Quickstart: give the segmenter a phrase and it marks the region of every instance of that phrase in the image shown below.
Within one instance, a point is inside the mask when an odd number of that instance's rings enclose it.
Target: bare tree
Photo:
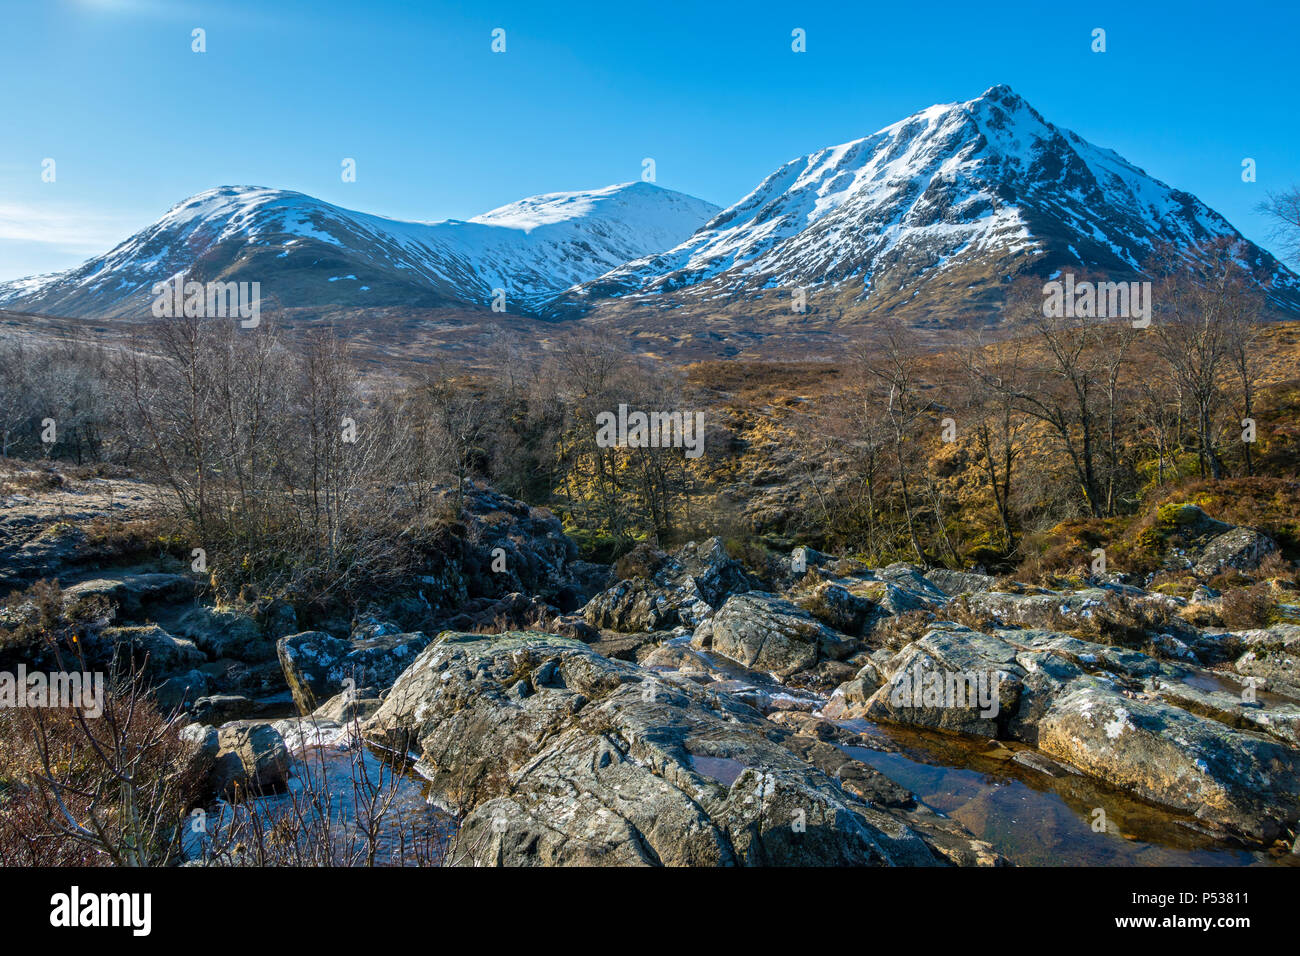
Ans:
[[[1259,210],[1271,218],[1274,223],[1273,239],[1278,242],[1284,255],[1294,261],[1300,260],[1300,186],[1293,186],[1288,189],[1269,193],[1266,200],[1260,203]]]
[[[1221,479],[1226,471],[1216,448],[1217,414],[1224,399],[1224,378],[1237,358],[1246,363],[1249,338],[1244,328],[1250,325],[1258,309],[1246,288],[1247,276],[1240,263],[1236,244],[1221,242],[1201,251],[1200,257],[1167,256],[1161,264],[1163,275],[1156,288],[1157,306],[1152,328],[1155,335],[1155,348],[1191,407],[1197,439],[1197,453],[1201,476]]]

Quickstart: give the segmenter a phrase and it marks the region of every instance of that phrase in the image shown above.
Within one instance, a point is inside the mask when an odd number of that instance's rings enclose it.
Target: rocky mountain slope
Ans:
[[[1156,250],[1167,244],[1183,251],[1218,238],[1241,239],[1232,225],[1194,196],[1163,183],[1114,153],[1050,123],[1010,88],[997,85],[971,101],[932,106],[863,139],[821,149],[787,163],[677,247],[622,266],[567,293],[550,306],[558,313],[591,311],[622,316],[635,307],[659,314],[671,308],[675,321],[737,303],[771,302],[788,314],[794,288],[807,287],[810,311],[841,317],[920,304],[929,310],[954,300],[972,310],[994,300],[1004,279],[1030,269],[1045,276],[1058,270],[1093,271],[1118,279],[1137,275]],[[1274,287],[1275,301],[1292,309],[1300,307],[1300,280],[1264,250],[1245,242],[1244,260]]]

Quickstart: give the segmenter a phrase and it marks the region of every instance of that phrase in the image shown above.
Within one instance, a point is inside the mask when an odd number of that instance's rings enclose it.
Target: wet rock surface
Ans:
[[[842,788],[833,777],[783,745],[794,735],[727,696],[595,654],[587,646],[548,635],[528,632],[493,636],[447,634],[431,645],[398,681],[362,733],[389,749],[418,752],[433,787],[450,805],[467,812],[451,855],[458,862],[481,864],[615,864],[684,865],[788,864],[923,865],[942,859],[921,836],[883,808]]]

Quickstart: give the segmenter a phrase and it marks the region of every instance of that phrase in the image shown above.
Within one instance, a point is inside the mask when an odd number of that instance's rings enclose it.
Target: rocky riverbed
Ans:
[[[160,701],[185,714],[185,734],[205,763],[213,809],[241,790],[262,793],[269,809],[302,787],[315,765],[339,774],[345,760],[411,758],[397,789],[402,806],[429,806],[441,862],[478,865],[946,865],[1294,863],[1300,803],[1300,631],[1284,594],[1270,626],[1240,631],[1213,625],[1218,594],[1203,584],[1188,595],[1164,593],[1109,574],[1050,590],[980,574],[897,564],[879,568],[801,548],[760,570],[741,566],[716,538],[641,557],[619,581],[608,567],[583,563],[553,516],[483,489],[469,500],[466,546],[425,571],[411,600],[305,630],[283,600],[216,608],[202,601],[196,576],[163,561],[124,564],[97,557],[78,523],[10,514],[3,546],[8,585],[59,576],[67,601],[96,597],[113,609],[101,640],[145,658]],[[1205,524],[1212,532],[1185,561],[1187,574],[1204,582],[1227,567],[1248,578],[1274,546],[1253,530]]]

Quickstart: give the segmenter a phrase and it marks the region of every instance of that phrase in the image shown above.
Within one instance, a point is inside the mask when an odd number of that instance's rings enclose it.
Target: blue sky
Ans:
[[[0,158],[0,280],[66,267],[110,247],[188,195],[218,184],[249,184],[296,189],[347,207],[408,219],[466,218],[535,193],[596,187],[640,178],[642,158],[655,158],[658,183],[725,205],[739,199],[779,164],[820,147],[864,136],[932,103],[971,99],[995,83],[1008,83],[1049,120],[1119,152],[1158,178],[1198,195],[1250,237],[1267,245],[1267,224],[1253,209],[1266,191],[1300,182],[1298,3],[870,3],[467,3],[309,0],[202,2],[187,0],[1,0],[0,89],[5,92]],[[339,164],[345,156],[357,160],[357,182],[342,183]],[[807,31],[807,53],[791,52],[791,29]],[[191,29],[206,30],[207,53],[191,52]],[[491,30],[506,29],[506,53],[491,53]],[[1242,183],[1241,161],[1256,159],[1258,182]],[[1106,29],[1107,52],[1091,52],[1091,32]],[[40,179],[45,158],[56,160],[54,183]]]

